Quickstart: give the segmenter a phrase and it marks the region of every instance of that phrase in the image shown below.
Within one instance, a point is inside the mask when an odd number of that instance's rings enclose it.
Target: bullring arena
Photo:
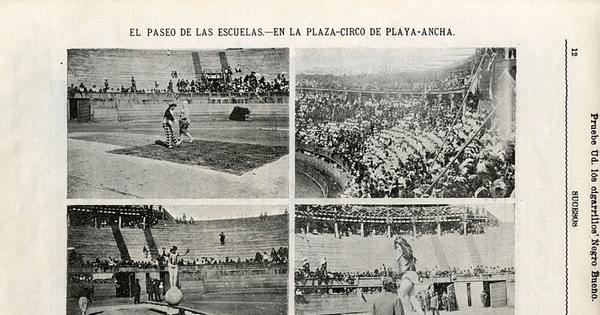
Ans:
[[[279,206],[255,207],[251,209],[231,206],[188,207],[183,214],[174,206],[132,206],[74,205],[68,207],[67,315],[82,314],[77,304],[81,297],[88,296],[92,302],[86,314],[168,314],[177,313],[184,314],[286,314],[288,309],[287,297],[288,269],[288,217],[286,208]],[[165,294],[171,288],[166,255],[173,246],[177,246],[180,254],[190,251],[179,262],[178,286],[183,294],[183,301],[176,305],[169,305]],[[206,213],[232,213],[232,215],[200,219],[192,214],[201,215],[199,211]],[[139,284],[139,304],[136,300],[136,280]],[[179,213],[174,218],[173,209]]]
[[[284,198],[288,196],[289,132],[289,83],[288,79],[289,53],[288,49],[238,49],[178,51],[174,50],[72,49],[68,51],[67,72],[68,93],[67,98],[68,198]],[[188,103],[190,125],[188,130],[194,141],[178,133],[177,123],[172,129],[176,137],[184,141],[180,146],[170,149],[161,147],[156,141],[165,141],[165,132],[161,125],[165,111],[170,103],[178,104],[172,114],[178,122],[184,100]]]
[[[305,198],[505,198],[514,195],[515,177],[516,48],[414,48],[410,49],[346,48],[298,50],[296,60],[295,127],[296,197]]]
[[[398,272],[397,254],[394,248],[394,239],[400,235],[409,243],[416,258],[416,271],[419,277],[413,287],[422,306],[429,305],[430,297],[435,292],[440,298],[440,313],[459,314],[514,314],[515,282],[515,229],[513,204],[486,204],[482,205],[398,205],[373,206],[351,205],[297,205],[295,215],[295,313],[299,315],[306,314],[372,314],[373,302],[382,295],[382,278],[387,277],[400,284],[402,277]],[[413,307],[409,308],[404,307],[405,314],[416,314]],[[427,315],[432,311],[423,307]]]

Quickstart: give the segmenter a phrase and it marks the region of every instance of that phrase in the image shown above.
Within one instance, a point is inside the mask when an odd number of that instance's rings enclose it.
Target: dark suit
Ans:
[[[390,292],[386,292],[374,301],[373,306],[373,315],[404,315],[403,307],[400,299],[394,294]]]

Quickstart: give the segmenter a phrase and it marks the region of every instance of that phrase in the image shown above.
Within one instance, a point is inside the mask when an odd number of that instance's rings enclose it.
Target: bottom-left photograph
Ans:
[[[288,280],[289,223],[287,205],[68,205],[67,210],[67,314],[251,314],[288,314],[287,284]]]

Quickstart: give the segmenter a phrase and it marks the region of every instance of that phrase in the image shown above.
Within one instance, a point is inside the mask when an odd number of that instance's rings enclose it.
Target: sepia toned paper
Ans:
[[[592,1],[474,2],[335,1],[329,2],[306,1],[298,2],[254,1],[250,2],[116,1],[74,3],[65,1],[2,3],[2,55],[4,110],[2,125],[4,177],[2,195],[5,216],[2,227],[3,253],[0,260],[0,293],[5,313],[66,314],[67,230],[67,205],[173,205],[180,206],[241,205],[286,207],[289,211],[290,261],[288,276],[288,314],[294,313],[294,271],[301,269],[294,252],[296,240],[294,228],[296,205],[371,205],[514,204],[514,314],[597,314],[600,310],[597,275],[598,227],[596,208],[599,148],[597,136],[599,47],[598,4]],[[292,157],[296,149],[294,137],[297,50],[327,48],[416,48],[515,47],[517,52],[516,101],[516,174],[514,196],[500,199],[448,198],[437,199],[319,198],[295,199],[295,165],[291,157],[287,166],[289,185],[277,197],[171,198],[68,198],[67,124],[68,49],[223,50],[230,48],[274,48],[289,49],[290,104],[289,109],[289,150]],[[159,126],[155,137],[165,137]],[[204,35],[209,27],[214,35]],[[391,247],[387,256],[396,255]],[[169,185],[177,185],[174,177]]]

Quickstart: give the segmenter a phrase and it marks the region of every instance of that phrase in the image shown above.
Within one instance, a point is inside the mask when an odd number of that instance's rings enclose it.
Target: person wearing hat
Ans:
[[[372,315],[404,315],[404,309],[401,301],[399,297],[395,294],[397,289],[395,281],[392,278],[386,277],[383,280],[383,285],[384,293],[376,299],[373,303],[373,308]]]
[[[173,148],[173,145],[179,146],[183,142],[179,139],[176,139],[173,132],[172,127],[175,123],[175,119],[172,112],[177,105],[176,103],[172,102],[166,110],[165,110],[162,123],[162,126],[165,132],[167,140],[167,144],[169,149]]]
[[[167,256],[168,258],[168,269],[169,275],[170,287],[172,287],[176,286],[178,278],[178,269],[179,257],[185,256],[189,253],[189,249],[187,249],[186,253],[182,255],[178,253],[177,252],[177,246],[172,246],[172,247],[169,253],[165,253],[164,248],[163,249],[163,256]]]
[[[180,111],[179,126],[179,132],[180,136],[185,134],[190,140],[190,144],[194,139],[188,131],[189,126],[191,122],[190,119],[190,115],[189,108],[186,106],[190,103],[186,100],[182,100],[182,110]]]

